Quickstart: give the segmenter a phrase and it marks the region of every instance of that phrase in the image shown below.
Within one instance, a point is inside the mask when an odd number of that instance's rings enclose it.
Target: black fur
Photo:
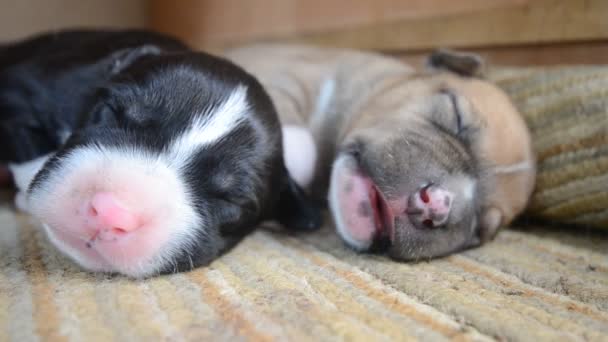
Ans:
[[[37,175],[30,186],[31,192],[54,171],[67,153],[82,146],[94,145],[130,147],[152,153],[161,153],[176,136],[187,128],[194,115],[201,115],[222,102],[238,84],[247,86],[247,98],[251,113],[261,120],[270,137],[270,146],[264,147],[274,151],[261,164],[252,162],[261,157],[254,152],[258,138],[253,127],[247,123],[241,124],[227,137],[197,152],[187,165],[185,173],[186,182],[195,199],[195,207],[215,231],[201,234],[193,249],[186,250],[163,270],[169,272],[206,264],[252,229],[262,220],[277,219],[294,228],[310,229],[320,226],[320,213],[310,206],[308,200],[287,174],[282,158],[280,126],[273,105],[257,80],[235,65],[223,59],[190,50],[177,40],[159,34],[142,31],[72,31],[43,35],[3,48],[0,59],[0,164],[26,161],[53,151],[58,151]]]

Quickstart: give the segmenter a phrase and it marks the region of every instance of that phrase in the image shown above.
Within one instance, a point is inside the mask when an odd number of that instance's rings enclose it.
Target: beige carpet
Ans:
[[[257,232],[209,267],[191,272],[138,281],[85,273],[56,253],[29,217],[18,215],[6,203],[0,206],[0,341],[34,341],[39,339],[53,341],[122,341],[327,340],[378,341],[417,340],[608,340],[608,236],[595,232],[545,230],[541,229],[504,231],[494,242],[482,248],[432,262],[397,263],[380,256],[357,255],[345,248],[329,228],[311,235],[292,237],[268,230]]]

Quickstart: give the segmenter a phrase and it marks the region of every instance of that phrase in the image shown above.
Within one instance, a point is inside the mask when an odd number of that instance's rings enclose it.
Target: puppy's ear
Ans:
[[[118,118],[112,107],[108,104],[111,102],[108,98],[108,89],[99,89],[95,98],[96,101],[92,104],[86,114],[80,116],[76,127],[80,128],[98,126],[104,126],[109,127],[113,126],[118,122]]]
[[[321,227],[322,222],[321,211],[320,207],[315,204],[304,191],[289,175],[285,169],[286,180],[280,193],[280,198],[276,214],[278,222],[286,228],[291,230],[308,231],[315,230]]]
[[[480,242],[483,243],[487,242],[491,240],[495,237],[499,230],[502,224],[503,217],[502,213],[497,207],[492,207],[485,210],[481,216],[479,224],[479,234]]]
[[[136,47],[123,49],[114,52],[102,60],[99,64],[112,74],[117,74],[129,66],[142,56],[151,55],[158,55],[161,53],[161,49],[154,45],[144,45]]]
[[[463,52],[459,52],[446,49],[438,49],[429,56],[427,60],[427,64],[430,68],[437,69],[441,69],[453,72],[459,75],[467,77],[479,77],[483,74],[484,62],[482,58],[476,54]]]

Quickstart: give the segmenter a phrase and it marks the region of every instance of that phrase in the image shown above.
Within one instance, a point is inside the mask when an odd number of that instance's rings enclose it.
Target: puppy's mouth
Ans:
[[[369,189],[369,200],[373,214],[375,226],[375,233],[374,240],[387,241],[393,242],[394,238],[394,224],[395,218],[392,209],[382,192],[378,188],[376,184],[369,178],[371,185]]]
[[[337,159],[332,172],[332,179],[330,183],[330,206],[338,232],[348,245],[356,249],[364,251],[385,249],[395,240],[395,213],[398,208],[394,208],[373,180],[362,169],[356,159],[352,155],[344,154]]]

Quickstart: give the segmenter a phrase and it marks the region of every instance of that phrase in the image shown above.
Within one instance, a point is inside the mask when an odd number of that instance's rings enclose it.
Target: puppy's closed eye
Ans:
[[[439,92],[446,96],[450,103],[454,116],[454,123],[455,131],[459,136],[465,128],[463,120],[463,114],[460,109],[458,99],[454,93],[448,90],[443,90]]]
[[[478,130],[471,114],[472,109],[466,98],[450,89],[440,89],[436,95],[436,99],[431,119],[433,124],[439,128],[448,132],[460,140],[465,143],[469,143],[473,137],[473,133]]]
[[[97,96],[99,99],[90,112],[90,120],[95,120],[101,123],[106,124],[113,121],[122,125],[141,126],[146,126],[152,123],[163,121],[171,112],[162,106],[158,105],[153,98],[141,103],[133,103],[132,99],[140,97],[133,89],[126,85],[120,84],[102,88],[98,92]]]

